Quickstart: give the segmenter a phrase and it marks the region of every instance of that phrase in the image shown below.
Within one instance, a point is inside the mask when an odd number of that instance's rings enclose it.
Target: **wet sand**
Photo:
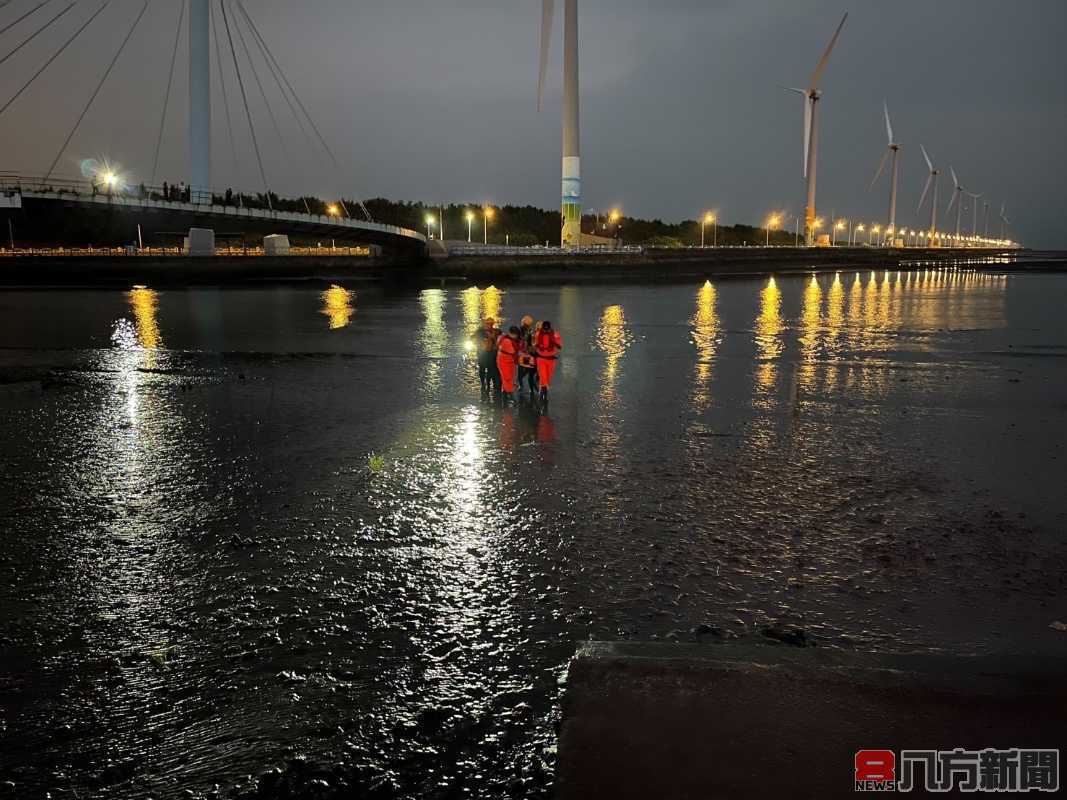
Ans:
[[[0,531],[0,704],[4,726],[0,782],[13,781],[19,798],[212,796],[303,797],[367,797],[551,796],[562,677],[578,643],[589,639],[766,641],[765,629],[799,629],[809,646],[879,653],[1056,655],[1067,642],[1049,623],[1067,620],[1067,510],[1061,492],[1067,420],[1067,336],[1061,318],[1065,276],[879,271],[673,285],[386,291],[358,288],[0,292]],[[565,350],[548,415],[482,402],[465,342],[485,314],[513,320],[528,312],[551,319],[563,330]]]

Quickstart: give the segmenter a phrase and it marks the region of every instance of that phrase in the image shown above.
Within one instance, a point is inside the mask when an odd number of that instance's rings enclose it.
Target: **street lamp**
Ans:
[[[765,229],[766,234],[765,239],[765,247],[769,247],[769,233],[772,228],[776,228],[779,223],[779,216],[773,213],[767,220],[767,225]]]
[[[492,207],[487,206],[483,208],[483,218],[484,222],[483,227],[483,244],[487,244],[487,235],[489,220],[494,216],[494,211]]]
[[[465,215],[466,220],[468,223],[468,243],[472,243],[472,224],[475,217],[474,213],[472,211],[468,210]]]
[[[873,241],[873,236],[880,233],[880,225],[873,225],[869,232],[869,236],[868,245],[871,246]]]
[[[432,228],[435,223],[435,217],[431,214],[427,214],[425,217],[425,221],[427,229],[427,238],[428,240],[432,239]]]
[[[861,234],[864,230],[864,224],[860,223],[855,228],[852,233],[851,240],[851,244],[855,245],[856,234]]]
[[[705,248],[705,227],[708,223],[713,225],[713,239],[717,241],[717,231],[716,218],[715,214],[711,212],[707,212],[704,216],[701,222],[701,248]]]
[[[838,220],[833,227],[833,233],[832,246],[836,246],[837,232],[845,229],[845,220]]]
[[[329,204],[326,209],[327,216],[333,216],[335,217],[339,215],[339,207],[335,204]]]

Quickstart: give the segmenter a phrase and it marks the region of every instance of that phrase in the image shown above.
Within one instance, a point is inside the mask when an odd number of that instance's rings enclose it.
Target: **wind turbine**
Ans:
[[[1002,203],[1000,214],[1001,225],[1000,238],[1002,241],[1005,237],[1005,226],[1011,222],[1007,217],[1005,212],[1006,208],[1006,203]]]
[[[931,246],[937,230],[936,226],[938,205],[937,201],[938,191],[938,178],[939,172],[932,163],[924,147],[920,143],[920,148],[923,156],[928,166],[929,173],[921,197],[916,213],[921,210],[928,192],[932,184],[934,189],[931,206],[931,220],[929,234]]]
[[[898,178],[897,165],[897,160],[900,144],[894,141],[887,103],[884,101],[884,110],[888,144],[877,171],[869,188],[873,188],[885,168],[887,159],[892,155],[891,174],[891,184],[889,214],[889,228],[895,231],[895,222]]]
[[[986,200],[983,205],[984,225],[984,231],[983,235],[987,240],[989,236],[989,215],[990,203]]]
[[[562,126],[563,131],[562,164],[562,215],[561,246],[565,247],[579,247],[581,234],[581,191],[579,143],[578,9],[576,0],[565,0],[564,17],[564,80]],[[538,89],[538,111],[542,109],[545,83],[554,17],[554,0],[543,0]]]
[[[952,208],[956,204],[956,214],[955,235],[959,237],[961,225],[962,196],[964,189],[960,184],[953,168],[950,165],[950,171],[952,175],[954,186],[953,194],[949,205],[946,210],[946,215]]]
[[[975,194],[970,192],[966,192],[972,199],[973,220],[972,231],[973,236],[977,237],[978,207],[977,200],[984,196],[981,194]]]
[[[804,176],[807,181],[807,191],[805,213],[806,235],[806,243],[809,247],[814,244],[816,211],[815,203],[817,154],[818,142],[817,103],[821,96],[817,85],[849,13],[845,12],[843,17],[824,52],[812,75],[807,89],[788,88],[804,97],[803,145],[804,161]]]

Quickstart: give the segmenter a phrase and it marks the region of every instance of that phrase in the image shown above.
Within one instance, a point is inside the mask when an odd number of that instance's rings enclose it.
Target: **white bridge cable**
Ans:
[[[67,6],[42,26],[21,42],[13,49],[0,59],[0,66],[4,63],[31,41],[48,28],[76,5],[76,0]]]
[[[57,154],[45,176],[44,180],[47,182],[74,135],[109,76],[122,53],[148,8],[149,0],[145,0],[140,12],[137,16],[119,47],[89,100],[82,111],[60,150]]]
[[[252,117],[249,107],[246,93],[240,71],[237,55],[234,46],[225,3],[220,3],[222,14],[230,49],[248,123],[260,173],[264,185],[268,207],[273,211],[269,186],[267,181]]]
[[[182,0],[173,47],[169,76],[164,99],[159,130],[152,168],[150,185],[154,185],[157,172],[160,151],[163,138],[164,129],[174,75],[177,52],[187,5],[186,0]]]
[[[280,144],[285,162],[290,164],[290,155],[276,118],[262,83],[239,23],[240,18],[236,16],[233,26],[252,73],[268,115]]]
[[[340,164],[298,95],[295,91],[280,65],[267,44],[241,0],[234,0],[249,24],[250,28],[267,53],[292,96],[303,113],[314,133],[336,169],[340,171]],[[362,201],[357,200],[369,222],[374,220]]]
[[[228,95],[223,66],[222,54],[213,3],[209,7],[216,54],[216,62],[219,79],[232,154],[235,177],[239,172],[239,163],[228,99]],[[220,4],[224,0],[219,0]]]
[[[51,1],[52,0],[43,0],[43,1],[26,12],[13,21],[2,28],[0,28],[0,35],[2,35]]]
[[[1,116],[65,50],[96,18],[110,3],[110,0],[105,0],[101,6],[75,32],[37,71],[0,109]]]

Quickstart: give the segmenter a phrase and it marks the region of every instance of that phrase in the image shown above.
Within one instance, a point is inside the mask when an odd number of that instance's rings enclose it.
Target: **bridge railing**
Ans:
[[[587,255],[607,255],[619,253],[643,253],[645,248],[635,245],[612,247],[599,245],[567,248],[556,246],[544,246],[540,245],[526,246],[499,246],[477,245],[448,245],[448,254],[452,256],[536,256]]]
[[[335,227],[368,230],[425,241],[425,236],[416,231],[393,225],[356,219],[346,216],[271,209],[261,195],[227,192],[192,191],[186,186],[150,186],[142,183],[135,186],[122,183],[109,184],[90,180],[75,180],[50,177],[46,180],[40,177],[9,173],[0,173],[0,193],[9,195],[17,194],[60,199],[68,198],[82,202],[109,203],[132,207],[157,207],[238,217],[320,224]]]

